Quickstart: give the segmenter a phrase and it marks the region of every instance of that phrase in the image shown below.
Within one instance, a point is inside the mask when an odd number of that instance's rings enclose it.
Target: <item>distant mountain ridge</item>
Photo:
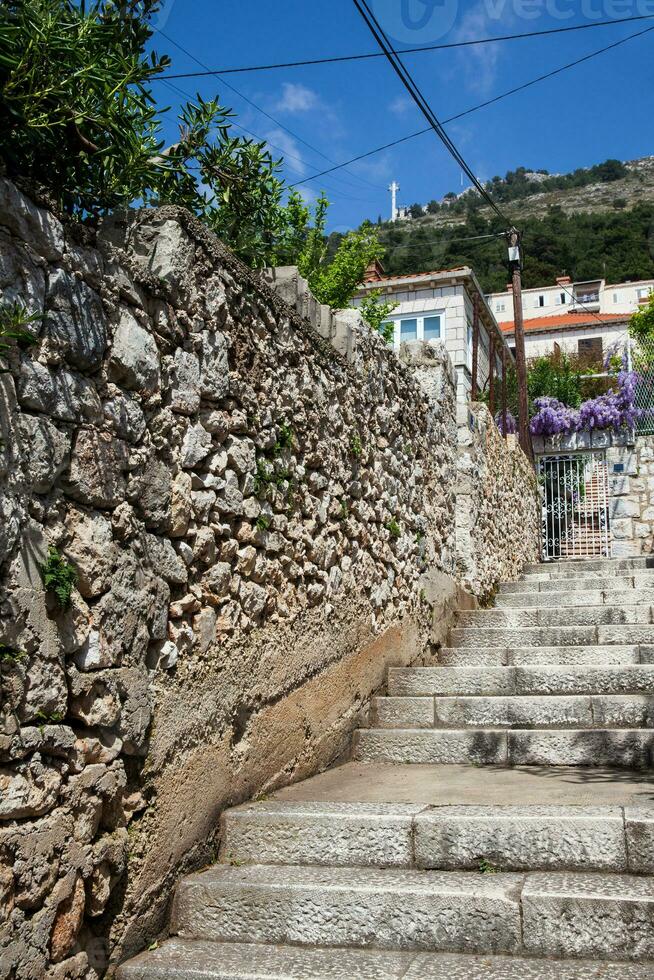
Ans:
[[[508,219],[524,231],[525,261],[525,286],[538,286],[554,280],[558,275],[568,274],[580,280],[602,277],[615,282],[654,277],[654,155],[623,163],[615,159],[565,175],[552,175],[522,167],[485,185]],[[379,235],[388,248],[384,264],[390,274],[403,274],[466,264],[473,266],[487,292],[505,289],[507,273],[503,240],[465,243],[461,239],[505,231],[503,224],[475,191],[469,191],[460,196],[449,194],[446,203],[431,201],[425,215],[421,206],[413,206],[414,217],[396,222],[378,222]]]

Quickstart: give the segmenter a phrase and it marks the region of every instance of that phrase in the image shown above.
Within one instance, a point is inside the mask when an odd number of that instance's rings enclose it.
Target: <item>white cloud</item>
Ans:
[[[307,174],[307,166],[296,141],[292,136],[283,130],[278,128],[267,132],[266,137],[269,145],[268,147],[274,159],[278,159],[282,155],[289,169],[296,175],[302,177]]]
[[[502,44],[492,44],[470,45],[459,52],[459,62],[464,71],[466,83],[470,89],[485,94],[490,91],[496,79],[499,63],[504,49]],[[468,41],[491,36],[497,34],[497,17],[493,15],[492,5],[481,2],[466,13],[458,30],[454,33],[453,41]],[[502,33],[510,26],[510,22],[515,20],[509,7],[502,15]]]
[[[315,108],[319,105],[319,99],[316,93],[312,90],[301,84],[283,83],[282,88],[282,94],[276,105],[276,110],[291,113],[299,113],[308,111]]]
[[[412,106],[412,100],[405,96],[398,96],[388,106],[389,111],[398,116],[404,116]]]

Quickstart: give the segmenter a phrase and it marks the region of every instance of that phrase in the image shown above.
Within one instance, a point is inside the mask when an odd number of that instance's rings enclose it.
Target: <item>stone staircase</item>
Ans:
[[[461,613],[437,667],[391,669],[387,696],[375,699],[372,727],[355,733],[354,761],[223,815],[222,862],[180,882],[174,900],[171,940],[121,966],[119,980],[299,978],[436,980],[531,980],[554,977],[564,980],[652,980],[654,973],[654,572],[645,558],[613,561],[603,559],[528,567],[520,581],[502,586],[494,609]]]

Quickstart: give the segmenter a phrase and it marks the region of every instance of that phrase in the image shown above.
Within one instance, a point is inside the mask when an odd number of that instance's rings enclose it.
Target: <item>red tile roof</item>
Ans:
[[[600,321],[607,324],[626,323],[630,318],[630,314],[590,314],[581,312],[529,319],[525,318],[524,323],[525,331],[542,331],[572,326],[583,327],[593,327]],[[514,321],[508,321],[498,324],[504,333],[514,333]]]
[[[461,266],[450,269],[408,274],[382,276],[377,279],[366,281],[365,285],[370,285],[379,282],[408,279],[428,278],[433,276],[450,274],[463,271],[469,267]]]

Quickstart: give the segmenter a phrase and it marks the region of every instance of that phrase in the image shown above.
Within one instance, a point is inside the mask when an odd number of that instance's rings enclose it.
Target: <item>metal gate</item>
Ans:
[[[543,560],[589,557],[611,557],[611,542],[608,500],[608,470],[604,452],[593,452],[543,456],[537,459],[538,472],[543,498]]]

